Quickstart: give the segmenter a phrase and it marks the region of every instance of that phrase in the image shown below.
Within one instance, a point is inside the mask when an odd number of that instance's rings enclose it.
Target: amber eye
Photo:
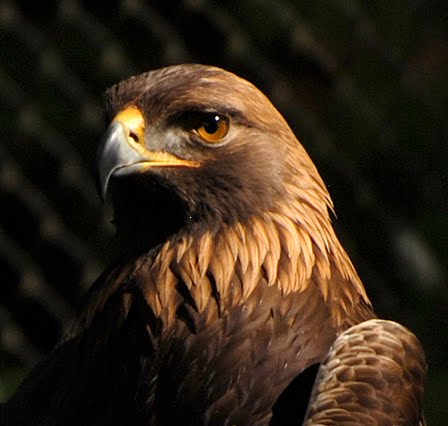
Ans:
[[[229,119],[224,116],[216,114],[210,114],[204,118],[195,130],[201,138],[210,143],[215,143],[221,141],[227,134],[229,130]]]

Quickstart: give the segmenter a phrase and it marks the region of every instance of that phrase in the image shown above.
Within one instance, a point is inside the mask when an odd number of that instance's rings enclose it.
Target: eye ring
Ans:
[[[209,143],[218,143],[228,134],[230,125],[228,117],[222,115],[216,114],[207,114],[201,121],[198,125],[194,130],[203,140]]]

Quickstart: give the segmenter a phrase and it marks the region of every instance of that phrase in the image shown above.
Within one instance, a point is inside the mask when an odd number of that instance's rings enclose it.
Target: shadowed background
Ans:
[[[110,85],[133,74],[175,63],[196,62],[220,66],[249,79],[268,95],[288,121],[318,167],[336,204],[335,229],[355,264],[379,315],[402,323],[416,333],[425,348],[429,365],[426,411],[429,426],[448,424],[448,295],[447,286],[448,262],[448,7],[445,2],[408,0],[366,2],[327,0],[169,1],[112,1],[101,3],[74,0],[33,2],[0,0],[0,335],[0,401],[6,399],[26,373],[67,331],[86,290],[114,255],[110,205],[101,206],[95,187],[93,169],[96,148],[107,125],[102,110],[102,92]]]

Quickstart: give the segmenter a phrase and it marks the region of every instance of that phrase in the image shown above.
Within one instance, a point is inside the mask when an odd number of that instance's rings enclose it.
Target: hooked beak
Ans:
[[[137,173],[142,173],[149,169],[156,167],[197,167],[200,165],[196,162],[182,159],[166,152],[158,151],[150,151],[146,146],[144,140],[145,122],[142,113],[138,108],[131,106],[120,112],[114,119],[109,127],[105,136],[98,150],[97,157],[97,171],[98,185],[101,198],[104,201],[106,197],[110,179],[113,176],[122,176]]]

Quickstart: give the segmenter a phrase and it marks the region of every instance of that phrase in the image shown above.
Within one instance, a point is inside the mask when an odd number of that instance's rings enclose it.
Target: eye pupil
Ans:
[[[209,134],[213,134],[217,132],[219,128],[219,125],[220,117],[216,115],[216,116],[211,117],[206,121],[203,123],[203,127],[205,131]]]

